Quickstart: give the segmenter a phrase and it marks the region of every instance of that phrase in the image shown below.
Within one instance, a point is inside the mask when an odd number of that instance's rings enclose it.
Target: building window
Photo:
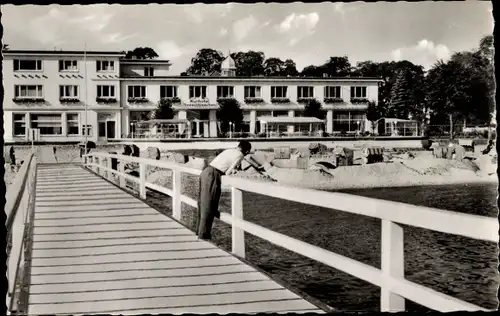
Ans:
[[[288,117],[289,115],[288,111],[285,111],[276,110],[272,111],[272,116],[275,117]]]
[[[15,85],[15,97],[18,98],[28,98],[26,99],[33,98],[43,98],[43,86],[41,85]]]
[[[96,64],[97,69],[96,67],[97,72],[114,72],[115,68],[114,65],[114,61],[97,61]]]
[[[366,98],[367,94],[367,87],[363,87],[357,86],[355,87],[351,87],[351,98]]]
[[[115,96],[115,87],[111,85],[98,85],[97,88],[97,97],[100,98],[114,98]]]
[[[42,60],[30,60],[14,59],[14,71],[42,71]]]
[[[67,134],[70,135],[79,135],[79,114],[69,114],[68,112],[67,117]]]
[[[77,71],[78,69],[78,64],[77,60],[59,60],[59,71]]]
[[[357,112],[346,112],[342,113],[334,113],[333,125],[334,131],[353,132],[360,131],[363,129],[365,117],[365,114]]]
[[[286,98],[287,96],[287,86],[272,86],[271,89],[271,98]]]
[[[313,98],[314,96],[314,87],[310,86],[298,86],[297,89],[297,97],[300,98]]]
[[[206,98],[206,93],[207,87],[205,86],[190,86],[189,89],[189,94],[190,98]]]
[[[234,97],[234,87],[232,86],[217,86],[217,97],[220,98],[230,98]]]
[[[174,98],[178,96],[177,93],[177,87],[175,86],[160,86],[160,98]]]
[[[60,98],[78,98],[79,95],[78,90],[78,86],[76,85],[60,85],[59,94]]]
[[[26,132],[26,114],[13,114],[13,136],[25,136]]]
[[[145,98],[146,96],[146,86],[128,86],[128,98]]]
[[[82,134],[84,137],[86,133],[87,135],[87,136],[91,137],[93,133],[92,132],[92,125],[82,125]]]
[[[244,89],[244,97],[247,98],[261,98],[261,87],[259,86],[245,86]]]
[[[31,114],[31,124],[32,128],[36,128],[40,130],[40,135],[62,135],[62,125],[61,114]]]
[[[325,89],[325,98],[341,98],[341,87],[339,86],[326,86]]]
[[[144,70],[144,76],[149,77],[153,77],[154,75],[154,68],[152,67],[145,67]]]

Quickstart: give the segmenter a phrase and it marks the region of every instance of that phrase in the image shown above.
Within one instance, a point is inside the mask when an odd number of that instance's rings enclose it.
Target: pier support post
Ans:
[[[393,278],[404,278],[404,235],[403,228],[399,225],[388,220],[382,220],[381,247],[381,266],[383,275],[386,282],[381,288],[381,300],[380,304],[381,308],[381,312],[396,312],[405,311],[405,298],[396,294],[392,293],[388,287],[390,284]]]
[[[232,216],[233,220],[232,227],[232,253],[238,257],[245,258],[245,243],[244,230],[238,227],[238,223],[235,223],[235,220],[243,220],[243,201],[242,192],[239,188],[232,187],[231,190],[232,199],[231,197],[232,209]]]
[[[181,172],[178,170],[172,170],[172,187],[173,191],[172,202],[172,214],[175,219],[180,221],[181,219]]]
[[[146,199],[146,165],[142,163],[140,163],[139,166],[139,175],[140,181],[139,186],[140,198],[145,199]]]

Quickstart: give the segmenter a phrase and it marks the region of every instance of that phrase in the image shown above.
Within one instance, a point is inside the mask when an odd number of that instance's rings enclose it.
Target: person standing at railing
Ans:
[[[210,163],[202,172],[200,176],[200,185],[198,201],[197,232],[198,238],[207,240],[211,239],[211,232],[213,221],[215,217],[220,218],[220,213],[218,209],[221,192],[221,179],[222,175],[230,175],[235,173],[240,169],[242,160],[251,151],[251,145],[247,140],[242,140],[239,144],[237,148],[227,149],[215,157]]]

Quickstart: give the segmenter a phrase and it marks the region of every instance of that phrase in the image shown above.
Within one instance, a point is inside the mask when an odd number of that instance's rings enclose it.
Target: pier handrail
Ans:
[[[11,247],[8,256],[8,296],[7,301],[9,313],[16,312],[23,312],[24,306],[20,305],[21,296],[25,289],[26,284],[21,283],[21,287],[18,292],[20,266],[22,262],[27,260],[25,253],[27,249],[29,221],[34,207],[34,198],[37,159],[33,152],[30,152],[18,172],[12,185],[8,188],[5,207],[6,217],[6,226],[7,236],[11,238]]]
[[[223,176],[223,184],[231,187],[231,214],[222,213],[220,219],[232,226],[232,252],[237,256],[245,258],[245,244],[244,231],[281,247],[317,261],[371,283],[381,288],[381,311],[405,311],[405,298],[428,308],[443,312],[460,311],[489,311],[484,308],[436,291],[404,279],[404,253],[403,228],[401,224],[492,242],[499,242],[498,232],[499,224],[496,218],[466,214],[444,210],[346,194],[320,191],[294,187],[257,180],[245,179],[233,176]],[[250,192],[287,200],[382,219],[381,251],[381,270],[360,262],[243,220],[243,191]],[[112,174],[118,175],[121,186],[125,186],[125,179],[138,183],[140,198],[146,198],[146,187],[172,196],[172,209],[173,217],[180,221],[181,217],[181,202],[197,208],[197,201],[187,196],[181,194],[181,173],[200,175],[202,170],[187,167],[177,163],[98,152],[94,152],[85,156],[92,161],[86,161],[85,166],[93,168],[96,173],[113,180]],[[172,190],[146,181],[146,166],[153,166],[172,170]],[[118,161],[139,164],[139,179],[124,173],[124,164],[120,163],[117,171],[111,168],[112,157]],[[103,159],[107,159],[106,166]]]

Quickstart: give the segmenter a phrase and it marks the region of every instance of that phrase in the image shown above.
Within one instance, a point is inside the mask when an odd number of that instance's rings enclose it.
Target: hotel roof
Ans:
[[[177,76],[155,76],[151,77],[137,76],[124,76],[119,79],[124,80],[165,80],[169,79],[190,80],[206,80],[208,81],[212,79],[223,80],[232,80],[236,81],[247,80],[262,80],[266,81],[279,80],[287,80],[292,81],[296,80],[323,81],[336,81],[340,80],[353,81],[366,81],[383,82],[382,78],[372,77],[312,77],[290,76],[291,77],[283,76],[251,76],[253,77],[245,76],[194,76],[190,75],[186,76]]]
[[[3,50],[2,53],[4,55],[45,55],[49,56],[60,55],[84,55],[85,53],[84,51],[76,51],[54,50],[13,50],[9,49],[7,50]],[[111,51],[88,51],[85,54],[95,56],[114,56],[121,57],[126,55],[125,52]]]

